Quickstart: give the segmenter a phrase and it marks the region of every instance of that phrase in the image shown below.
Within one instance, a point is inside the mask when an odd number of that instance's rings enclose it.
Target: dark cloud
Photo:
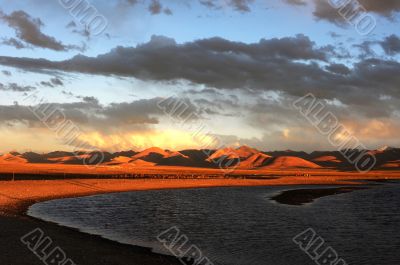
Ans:
[[[51,78],[50,81],[53,85],[58,86],[62,86],[64,85],[61,79],[54,77],[56,78]]]
[[[375,50],[374,52],[373,46],[377,44],[377,42],[375,41],[363,41],[363,42],[358,44],[354,44],[353,47],[355,47],[359,49],[361,54],[360,53],[360,58],[362,58],[375,57],[376,55]]]
[[[400,39],[399,37],[395,35],[393,35],[386,37],[382,42],[381,40],[380,44],[384,50],[387,55],[395,55],[399,53],[400,53]]]
[[[161,13],[162,11],[162,6],[159,0],[151,0],[151,1],[148,8],[151,14],[156,15]]]
[[[311,59],[320,60],[326,60],[326,53],[321,49],[316,48],[314,43],[307,37],[301,34],[300,34],[295,37],[287,37],[279,39],[278,38],[270,39],[261,39],[258,43],[248,44],[238,42],[234,42],[217,37],[208,39],[199,40],[192,44],[194,44],[205,50],[217,53],[221,55],[231,53],[238,56],[242,55],[251,57],[252,59],[256,59],[256,57],[261,57],[260,59],[276,58],[297,59],[302,59],[307,60]]]
[[[88,97],[90,96],[84,96],[86,97],[81,97],[84,102],[90,103],[94,105],[99,105],[99,100],[96,98],[92,96]]]
[[[327,34],[329,34],[330,37],[331,35],[331,37],[336,39],[337,38],[341,38],[339,37],[343,36],[335,32],[331,31]]]
[[[346,105],[363,106],[374,104],[382,97],[400,99],[400,91],[398,87],[400,83],[400,63],[395,61],[379,59],[363,59],[353,65],[342,65],[335,63],[330,63],[327,58],[332,54],[332,48],[318,47],[307,36],[299,35],[295,37],[265,40],[250,44],[234,42],[219,38],[214,38],[199,40],[178,45],[174,40],[165,37],[155,36],[147,43],[133,47],[118,47],[105,54],[96,57],[76,56],[69,60],[57,62],[39,59],[0,57],[0,64],[18,67],[28,70],[46,69],[94,74],[126,76],[150,81],[165,82],[187,80],[194,84],[204,85],[209,88],[239,90],[247,91],[251,89],[256,93],[264,91],[270,91],[293,97],[300,97],[310,92],[315,94],[317,98],[329,100],[337,100]],[[368,108],[359,107],[359,111],[368,112],[375,110],[374,116],[388,115],[398,108],[394,100],[384,105]]]
[[[12,45],[17,48],[25,48],[20,46],[25,44],[20,43],[22,41],[33,46],[38,47],[59,51],[76,50],[81,50],[81,47],[73,45],[66,45],[52,37],[45,34],[40,30],[44,25],[40,18],[32,18],[30,15],[23,11],[15,11],[8,15],[7,15],[0,10],[0,19],[10,27],[14,29],[16,33],[16,35],[21,41],[12,38],[8,40],[10,45]]]
[[[209,98],[211,99],[204,98],[200,98],[192,100],[197,104],[197,106],[199,113],[203,114],[204,113],[210,115],[232,116],[236,116],[236,117],[240,116],[239,106],[236,102],[231,99],[226,99],[222,97],[218,98]]]
[[[400,10],[400,2],[397,0],[383,0],[379,1],[373,0],[358,0],[360,3],[367,11],[372,12],[383,15],[388,17],[392,16],[395,12],[399,12]]]
[[[50,114],[55,110],[64,114],[66,119],[71,121],[86,128],[93,129],[104,132],[116,129],[120,130],[132,128],[132,126],[136,128],[144,127],[150,125],[158,124],[160,117],[168,115],[163,108],[160,108],[159,103],[164,99],[160,98],[143,99],[130,102],[114,103],[105,106],[100,104],[97,98],[85,96],[77,96],[80,100],[79,102],[69,103],[42,103],[42,99],[35,97],[35,102],[30,106],[16,104],[11,106],[0,105],[0,126],[12,123],[21,123],[31,127],[46,127],[40,122],[35,114],[35,109],[39,112],[45,110]],[[183,98],[170,98],[172,103],[181,102],[187,103],[185,111],[189,113],[196,113],[197,107],[192,104],[190,100]],[[190,119],[196,119],[200,117],[194,116]]]
[[[76,28],[77,26],[77,25],[74,21],[70,21],[66,26],[66,28]]]
[[[88,57],[81,55],[76,56],[69,60],[57,62],[53,62],[45,59],[15,58],[6,56],[0,57],[0,64],[16,66],[29,70],[45,69],[82,72],[107,75],[112,74],[124,76],[133,76],[141,79],[166,80],[173,80],[186,79],[195,83],[207,84],[219,87],[228,87],[235,86],[233,82],[230,86],[217,83],[224,82],[231,82],[224,77],[233,73],[229,73],[229,67],[232,63],[232,71],[239,71],[240,75],[235,78],[243,80],[237,84],[239,88],[253,76],[255,80],[263,77],[263,71],[275,64],[285,63],[294,60],[315,60],[326,61],[330,51],[318,47],[307,37],[302,34],[295,37],[288,37],[279,39],[261,40],[257,43],[249,44],[229,41],[221,38],[204,39],[179,45],[172,39],[160,36],[153,36],[150,42],[134,47],[118,47],[105,54],[94,57]],[[235,69],[237,67],[243,68],[243,70]],[[260,66],[258,71],[256,65]],[[304,65],[299,63],[299,67]]]
[[[290,4],[295,5],[305,5],[308,3],[304,0],[284,0]]]
[[[338,10],[333,7],[326,1],[314,0],[315,5],[315,9],[313,13],[316,18],[319,19],[326,20],[341,26],[347,25],[346,21],[343,17],[342,18],[338,12]]]
[[[346,9],[351,9],[350,7],[352,4],[354,10],[361,10],[373,13],[392,19],[394,14],[400,11],[400,1],[396,0],[383,0],[379,1],[373,0],[343,1],[330,1],[312,0],[315,7],[313,14],[316,18],[329,21],[339,25],[345,25],[346,21],[342,18],[338,12],[338,10],[342,7],[341,3],[346,3],[343,8]],[[286,2],[292,5],[303,5],[307,4],[307,1],[301,0],[286,0]],[[337,6],[333,6],[328,2],[332,2],[333,4],[337,4]],[[361,5],[361,7],[358,6]]]
[[[351,73],[350,69],[346,66],[342,64],[331,64],[327,66],[326,69],[327,70],[333,73],[335,73],[343,75],[347,75]]]
[[[74,97],[75,97],[73,93],[72,92],[63,90],[64,91],[61,91],[62,94],[69,98]]]
[[[171,9],[169,8],[165,8],[163,12],[165,13],[163,14],[169,15],[173,15],[173,13]]]
[[[236,10],[242,12],[249,12],[250,10],[250,4],[254,2],[254,0],[231,0],[230,3],[234,8]]]
[[[381,41],[377,40],[366,40],[359,44],[354,44],[353,46],[358,48],[361,52],[361,56],[362,58],[369,57],[378,57],[376,53],[374,47],[375,49],[378,45],[379,46],[383,49],[386,54],[386,55],[393,56],[399,53],[400,53],[400,38],[396,35],[392,34],[392,35],[386,37],[382,40]]]
[[[213,9],[217,9],[216,1],[212,0],[200,0],[200,3],[208,8]]]
[[[37,88],[30,86],[22,86],[15,83],[10,83],[7,85],[3,85],[5,84],[0,83],[0,90],[3,91],[23,92],[27,92],[35,90]]]
[[[256,1],[252,0],[229,0],[225,1],[215,0],[199,0],[200,4],[201,4],[211,9],[221,9],[225,7],[229,7],[232,8],[237,11],[242,12],[251,12],[250,5],[254,2]]]
[[[53,110],[61,110],[66,116],[70,121],[80,124],[85,124],[89,121],[88,117],[89,113],[92,109],[97,107],[90,104],[82,102],[76,103],[67,103],[63,104],[55,103],[46,103],[41,105],[25,106],[17,104],[10,106],[5,105],[0,106],[0,125],[3,125],[8,122],[19,123],[25,124],[29,127],[45,127],[45,123],[44,125],[35,114],[36,110],[39,114],[40,111],[45,109],[52,113]]]
[[[2,70],[2,73],[7,76],[11,76],[12,74],[10,71],[6,70]]]
[[[43,81],[39,83],[43,86],[50,87],[62,86],[64,85],[61,79],[54,77],[56,78],[52,78],[48,81]]]
[[[91,31],[87,28],[83,28],[85,29],[79,30],[76,29],[72,30],[72,33],[74,33],[86,38],[88,40],[90,40],[91,36]],[[87,48],[85,47],[81,49],[85,50]]]
[[[3,38],[3,40],[1,42],[2,46],[3,45],[11,46],[17,49],[31,48],[30,47],[30,46],[14,38]]]
[[[121,1],[131,5],[136,5],[138,2],[138,0],[121,0]]]

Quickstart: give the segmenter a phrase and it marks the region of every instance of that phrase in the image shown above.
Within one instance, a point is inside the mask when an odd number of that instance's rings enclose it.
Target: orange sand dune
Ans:
[[[236,159],[240,158],[242,160],[246,159],[252,156],[252,155],[260,153],[261,152],[253,148],[246,146],[242,146],[236,149],[228,147],[226,148],[220,149],[214,152],[207,160],[208,161],[218,160],[223,157],[227,159]]]
[[[259,153],[251,156],[247,159],[243,161],[242,160],[238,166],[238,168],[243,169],[249,169],[258,168],[266,165],[271,158],[272,157],[261,153]]]
[[[142,159],[147,157],[151,155],[158,155],[163,158],[168,158],[177,156],[181,156],[187,158],[189,158],[188,157],[180,153],[181,152],[164,150],[163,149],[156,147],[151,147],[153,148],[149,148],[137,154],[132,157],[133,160],[138,159]]]
[[[397,161],[391,161],[382,165],[381,168],[400,168],[400,160],[395,160]]]
[[[132,159],[133,158],[123,156],[119,156],[114,158],[109,162],[104,163],[104,165],[111,165],[111,166],[124,164],[128,164]]]
[[[133,156],[134,159],[136,159],[144,157],[149,155],[153,153],[155,154],[159,154],[163,156],[165,156],[169,155],[169,151],[168,153],[167,151],[157,147],[151,147],[153,148],[149,148]]]
[[[21,154],[13,152],[0,157],[0,164],[28,164],[33,169],[49,167],[45,163],[51,164],[72,165],[82,166],[87,163],[92,164],[101,163],[100,170],[90,170],[96,174],[102,173],[108,174],[112,171],[118,170],[122,168],[133,170],[145,167],[152,171],[158,171],[163,167],[185,167],[184,171],[191,170],[198,171],[199,168],[207,168],[212,171],[219,166],[225,166],[230,167],[231,171],[236,168],[243,170],[276,170],[280,169],[305,170],[317,169],[334,170],[351,170],[356,171],[356,169],[350,165],[338,151],[318,151],[310,153],[299,151],[277,151],[265,153],[248,146],[243,146],[236,148],[229,147],[216,150],[199,150],[193,149],[178,151],[165,150],[157,147],[152,147],[140,152],[131,150],[112,153],[108,152],[80,152],[74,153],[62,151],[57,151],[44,154],[29,152]],[[392,148],[387,147],[376,150],[370,150],[369,152],[375,155],[377,162],[374,169],[400,170],[400,164],[396,162],[400,159],[400,148]],[[56,171],[71,170],[71,168],[58,168],[50,169]],[[16,167],[16,171],[25,170]],[[149,169],[154,166],[158,167],[155,169]],[[33,165],[34,164],[42,164],[41,166]],[[353,150],[361,154],[359,150]],[[81,168],[77,167],[75,169],[81,170]]]
[[[11,153],[7,153],[7,154],[0,156],[0,163],[5,163],[20,164],[24,164],[28,162],[26,159],[21,157],[20,155]]]
[[[139,159],[132,161],[128,164],[124,164],[129,166],[146,167],[151,167],[156,165],[155,163],[146,161]]]
[[[80,160],[88,159],[90,156],[86,154],[82,155],[70,156],[61,157],[49,158],[47,160],[51,162],[59,163],[64,164],[62,163],[67,163]]]
[[[279,168],[280,169],[301,168],[305,168],[316,169],[321,168],[320,166],[314,163],[298,157],[284,156],[279,157],[275,158],[270,162],[271,163],[263,168],[268,169],[275,169]]]
[[[340,163],[343,161],[340,161],[337,157],[333,156],[320,156],[322,157],[318,157],[312,160],[315,162],[329,162]]]

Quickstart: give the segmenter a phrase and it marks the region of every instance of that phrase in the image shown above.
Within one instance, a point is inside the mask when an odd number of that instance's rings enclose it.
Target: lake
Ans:
[[[325,186],[256,187],[191,189],[183,190],[164,190],[129,192],[55,200],[36,204],[30,207],[28,214],[34,217],[57,223],[61,225],[78,229],[83,232],[94,234],[119,242],[152,248],[156,252],[171,255],[171,251],[167,249],[156,239],[159,234],[172,227],[179,229],[180,234],[187,236],[188,242],[198,247],[201,251],[213,264],[230,265],[263,265],[316,264],[293,241],[293,237],[311,227],[325,242],[326,246],[331,246],[347,264],[400,265],[400,182],[390,182],[379,185],[372,185],[368,189],[320,198],[311,203],[299,206],[286,205],[275,202],[270,198],[286,190],[312,188],[329,188]]]

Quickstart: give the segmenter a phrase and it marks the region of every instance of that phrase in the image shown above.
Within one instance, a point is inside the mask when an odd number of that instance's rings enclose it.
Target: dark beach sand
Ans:
[[[285,191],[276,196],[272,197],[271,200],[274,200],[279,203],[283,204],[292,205],[298,205],[296,206],[302,205],[313,202],[315,200],[322,197],[340,194],[347,193],[357,190],[367,189],[367,187],[341,187],[337,188],[331,188],[309,189],[301,189],[291,190]]]
[[[57,225],[40,221],[25,217],[0,217],[0,236],[1,240],[0,249],[0,264],[5,265],[43,265],[44,263],[29,250],[20,240],[20,238],[34,229],[39,228],[43,230],[45,234],[51,238],[56,246],[60,246],[66,253],[68,258],[72,260],[78,265],[90,265],[94,264],[103,265],[125,265],[130,264],[134,265],[175,264],[181,264],[177,259],[152,253],[149,249],[120,244],[100,237],[81,233],[72,229],[61,227]]]

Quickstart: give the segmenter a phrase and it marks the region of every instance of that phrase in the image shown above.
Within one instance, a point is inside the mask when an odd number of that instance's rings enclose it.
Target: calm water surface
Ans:
[[[302,206],[291,206],[279,204],[269,198],[293,187],[210,188],[204,189],[148,191],[121,193],[49,201],[33,205],[29,211],[30,215],[89,233],[96,234],[115,241],[152,248],[156,252],[169,254],[157,240],[157,235],[172,226],[177,226],[189,239],[191,244],[196,244],[214,264],[229,265],[286,265],[293,264],[300,265],[316,264],[292,242],[292,238],[308,228],[312,228],[325,240],[327,245],[332,246],[348,264],[400,265],[400,183],[387,183],[370,189],[321,198],[310,204]]]

